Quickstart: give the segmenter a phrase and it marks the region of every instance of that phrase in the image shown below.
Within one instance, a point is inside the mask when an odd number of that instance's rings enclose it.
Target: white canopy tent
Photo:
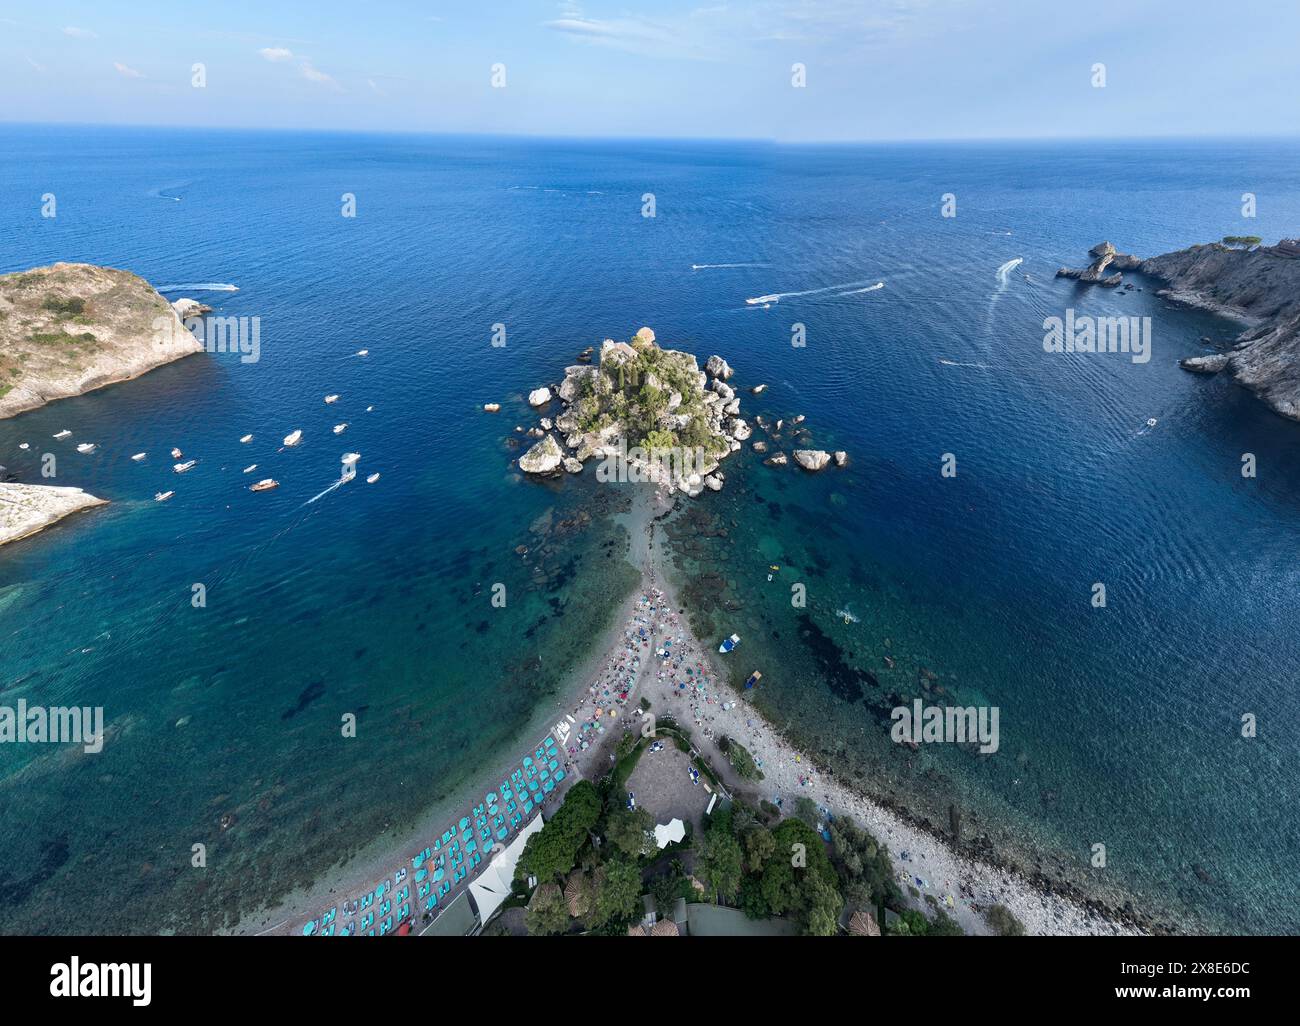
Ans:
[[[671,843],[681,842],[685,835],[684,822],[679,818],[675,818],[666,824],[656,825],[654,832],[658,848],[662,849]]]
[[[510,895],[516,866],[529,837],[543,828],[542,815],[537,815],[518,834],[512,842],[491,860],[487,867],[470,885],[470,891],[478,910],[480,924],[486,924],[497,909]]]

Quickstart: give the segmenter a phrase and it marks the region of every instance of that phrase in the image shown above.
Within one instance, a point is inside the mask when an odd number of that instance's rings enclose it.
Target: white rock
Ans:
[[[529,404],[534,407],[540,407],[551,401],[552,397],[552,393],[548,387],[544,387],[533,390],[529,393],[528,400]]]
[[[545,439],[536,443],[524,455],[519,458],[519,466],[522,471],[535,474],[548,473],[556,469],[564,458],[563,452],[553,436],[548,435]]]
[[[847,452],[843,451],[835,451],[833,454],[834,461],[837,467],[842,467],[846,465],[847,459]]]
[[[830,453],[819,450],[795,450],[793,454],[796,461],[803,468],[810,471],[817,471],[825,467],[831,459]]]

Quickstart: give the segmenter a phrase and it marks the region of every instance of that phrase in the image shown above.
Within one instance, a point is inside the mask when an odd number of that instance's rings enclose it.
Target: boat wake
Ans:
[[[305,502],[302,506],[313,504],[325,496],[336,490],[351,478],[341,478],[323,491]]]
[[[698,264],[691,264],[691,270],[712,269],[747,268],[758,268],[769,267],[770,264],[763,262],[738,262],[734,263]]]
[[[939,358],[939,364],[946,366],[979,369],[989,369],[988,365],[976,362],[961,362],[953,361],[943,358]]]
[[[1010,272],[1023,263],[1023,258],[1014,258],[1001,265],[997,270],[996,275],[999,285],[1005,288],[1009,282]]]
[[[829,293],[844,289],[851,289],[868,284],[868,280],[859,280],[813,289],[771,294],[757,297],[747,298],[746,303],[750,305],[769,304],[778,303],[783,299]],[[883,282],[873,283],[872,288],[883,287]],[[857,291],[866,291],[864,288]]]
[[[156,291],[161,293],[183,291],[211,291],[234,292],[239,290],[237,285],[222,283],[182,283],[157,287]]]
[[[873,292],[885,288],[885,283],[882,281],[869,286],[840,293],[830,298],[835,298]]]

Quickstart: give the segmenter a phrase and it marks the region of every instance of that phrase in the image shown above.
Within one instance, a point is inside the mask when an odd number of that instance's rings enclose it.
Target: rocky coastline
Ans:
[[[93,507],[106,505],[108,501],[89,494],[78,488],[30,485],[10,482],[0,484],[0,545],[31,536],[58,522],[71,514]]]
[[[80,395],[107,385],[135,378],[157,367],[203,350],[203,346],[181,321],[207,309],[191,300],[178,300],[174,307],[143,279],[127,271],[86,264],[58,263],[48,266],[0,276],[0,418],[10,417],[58,399]]]
[[[1162,283],[1158,296],[1242,322],[1246,326],[1229,351],[1181,359],[1180,366],[1193,373],[1214,374],[1225,372],[1283,417],[1300,421],[1300,239],[1284,239],[1271,246],[1254,244],[1256,240],[1233,240],[1194,246],[1143,260],[1118,251],[1107,241],[1090,250],[1095,261],[1085,270],[1059,269],[1057,275],[1112,288],[1121,284],[1123,270],[1131,270]]]

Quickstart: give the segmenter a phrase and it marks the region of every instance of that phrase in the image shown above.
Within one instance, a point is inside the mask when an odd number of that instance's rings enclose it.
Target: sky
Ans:
[[[473,4],[396,0],[223,0],[219,3],[150,0],[23,3],[0,0],[0,119],[8,121],[664,138],[751,138],[788,142],[1003,138],[1293,135],[1300,131],[1300,4],[1292,0],[824,0],[482,0]]]

